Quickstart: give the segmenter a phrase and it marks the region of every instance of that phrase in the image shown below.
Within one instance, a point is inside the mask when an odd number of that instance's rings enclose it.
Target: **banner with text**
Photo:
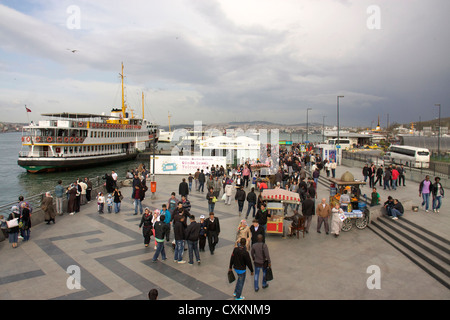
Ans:
[[[217,165],[226,168],[226,157],[212,157],[178,156],[155,156],[155,174],[173,174],[188,175],[190,172],[193,176],[197,169],[204,170],[207,168],[210,170],[212,165],[216,166]],[[150,158],[150,172],[153,172],[152,168],[153,164],[153,155]]]

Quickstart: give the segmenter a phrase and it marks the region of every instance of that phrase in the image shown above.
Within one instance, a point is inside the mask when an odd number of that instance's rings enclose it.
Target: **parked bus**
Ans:
[[[390,147],[386,153],[384,159],[392,163],[397,164],[402,164],[409,167],[424,168],[429,168],[430,156],[430,152],[428,149],[408,146],[399,146],[395,145]]]
[[[351,148],[352,147],[351,142],[349,139],[344,139],[340,138],[339,141],[336,139],[330,139],[326,142],[329,142],[327,143],[332,145],[339,144],[342,150],[347,150]]]

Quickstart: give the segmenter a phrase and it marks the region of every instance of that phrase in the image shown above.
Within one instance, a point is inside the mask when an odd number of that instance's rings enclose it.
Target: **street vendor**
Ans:
[[[255,216],[255,219],[258,220],[259,226],[263,228],[266,233],[267,229],[267,221],[268,217],[271,217],[271,215],[267,209],[266,206],[265,202],[261,203],[260,208],[257,212]]]
[[[296,229],[302,224],[303,216],[297,211],[299,210],[294,210],[294,214],[291,216],[285,217],[285,219],[283,220],[292,221],[291,225],[288,227],[289,233],[289,234],[287,235],[292,236],[296,234],[292,232]]]
[[[347,189],[345,189],[342,195],[341,195],[339,200],[341,209],[344,211],[347,211],[348,209],[348,205],[350,204],[351,200],[349,195]]]

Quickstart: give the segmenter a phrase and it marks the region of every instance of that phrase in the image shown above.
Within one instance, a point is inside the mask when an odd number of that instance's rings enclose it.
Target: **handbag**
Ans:
[[[13,219],[6,222],[8,227],[8,228],[12,228],[20,226],[19,225],[18,219],[20,218],[13,218]]]
[[[266,281],[270,281],[273,280],[273,274],[271,266],[270,268],[269,266],[266,270]]]
[[[231,283],[235,281],[236,279],[234,274],[232,270],[229,270],[227,275],[228,277],[228,282]]]

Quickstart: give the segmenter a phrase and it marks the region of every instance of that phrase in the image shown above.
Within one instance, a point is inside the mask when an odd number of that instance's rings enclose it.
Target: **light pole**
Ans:
[[[340,142],[340,131],[339,114],[339,99],[345,97],[341,95],[342,96],[337,96],[337,139],[335,144],[336,148],[336,160],[338,159],[339,150],[338,146]],[[340,164],[340,161],[335,161],[337,162],[336,163]]]
[[[306,140],[308,144],[309,142],[308,137],[309,131],[308,133],[309,129],[309,123],[308,116],[309,110],[312,110],[312,108],[307,108],[307,114],[306,129]]]
[[[326,116],[323,116],[323,122],[322,137],[322,143],[326,142],[324,140],[324,125]]]
[[[441,104],[436,104],[434,105],[439,107],[439,112],[438,129],[438,156],[440,156],[440,144],[441,128]]]

